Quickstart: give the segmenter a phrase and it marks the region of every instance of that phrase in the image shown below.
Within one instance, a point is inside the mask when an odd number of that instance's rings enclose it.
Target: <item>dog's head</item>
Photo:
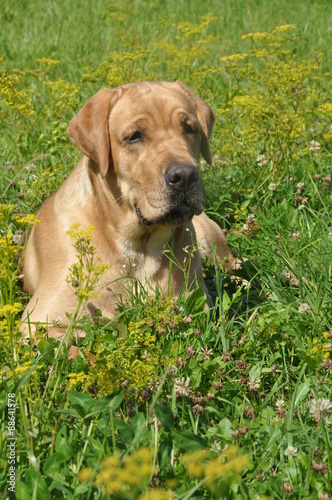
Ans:
[[[93,96],[71,121],[68,133],[74,144],[97,165],[101,176],[107,180],[113,178],[115,173],[122,203],[126,203],[136,213],[139,224],[146,227],[156,224],[181,224],[202,212],[202,187],[198,164],[200,153],[208,163],[212,163],[208,140],[213,126],[214,116],[211,108],[182,82],[169,83],[165,82],[142,82],[120,86],[115,89],[103,89]]]

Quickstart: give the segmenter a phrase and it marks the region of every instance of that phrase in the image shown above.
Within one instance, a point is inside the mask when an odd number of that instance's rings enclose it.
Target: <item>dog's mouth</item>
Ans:
[[[133,205],[135,206],[136,213],[138,218],[139,224],[143,226],[148,227],[152,225],[152,222],[151,222],[144,218],[137,204]]]
[[[182,224],[188,221],[195,215],[199,215],[202,211],[202,207],[194,207],[185,203],[181,203],[181,204],[175,207],[162,216],[157,218],[152,221],[147,220],[142,214],[141,210],[137,204],[134,205],[140,226],[149,227],[153,224],[163,225],[168,224]]]

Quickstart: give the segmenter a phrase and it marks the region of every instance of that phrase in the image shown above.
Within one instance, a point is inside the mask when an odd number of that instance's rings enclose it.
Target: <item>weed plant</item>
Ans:
[[[1,29],[0,38],[0,120],[1,124],[0,221],[0,498],[34,499],[49,498],[81,499],[302,498],[326,500],[331,497],[332,471],[331,428],[332,418],[332,350],[331,95],[328,2],[244,1],[169,2],[117,1],[74,4],[65,1],[29,2],[5,0],[0,7]],[[206,281],[216,304],[212,313],[204,311],[205,295],[199,288],[176,299],[138,286],[128,301],[119,304],[117,318],[93,322],[87,317],[77,320],[86,300],[98,291],[98,281],[105,269],[91,244],[92,227],[85,232],[74,226],[69,235],[77,253],[77,263],[68,272],[68,280],[77,283],[77,306],[63,343],[47,337],[43,324],[37,328],[38,346],[23,341],[19,321],[27,299],[20,286],[20,252],[39,206],[61,184],[80,156],[67,140],[66,129],[74,113],[97,89],[143,79],[183,80],[208,101],[218,116],[212,140],[213,165],[200,164],[206,191],[206,212],[224,228],[229,242],[243,262],[239,281],[232,280],[215,266],[204,263]],[[79,353],[75,359],[68,359],[69,342],[77,329],[86,333],[78,343]],[[55,326],[65,318],[52,318]]]

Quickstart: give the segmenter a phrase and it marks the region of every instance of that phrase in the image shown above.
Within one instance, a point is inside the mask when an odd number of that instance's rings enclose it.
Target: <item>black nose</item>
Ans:
[[[165,179],[167,184],[174,189],[179,191],[186,192],[193,188],[199,181],[199,176],[198,169],[194,165],[186,164],[175,164],[175,163],[168,166],[165,173]]]

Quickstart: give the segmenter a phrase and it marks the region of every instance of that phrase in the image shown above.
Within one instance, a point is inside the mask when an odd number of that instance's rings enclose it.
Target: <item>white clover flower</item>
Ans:
[[[206,161],[202,159],[201,161],[200,159],[200,168],[203,172],[204,171],[207,169],[207,165]]]
[[[311,312],[311,308],[309,304],[305,303],[301,303],[298,309],[298,311],[301,315],[302,314]]]
[[[259,379],[251,379],[249,382],[249,390],[250,392],[254,392],[258,390],[259,389],[261,384],[261,380]]]
[[[260,154],[262,155],[258,155],[256,159],[257,164],[262,167],[267,165],[269,161],[266,156],[265,154]]]
[[[214,443],[216,451],[219,453],[221,452],[221,446],[220,441],[214,440]]]
[[[176,375],[176,374],[178,371],[178,367],[175,365],[171,365],[167,367],[166,371],[167,375],[171,377]]]
[[[36,166],[33,162],[31,163],[27,165],[26,165],[25,169],[28,171],[32,171],[30,170],[34,171],[36,170]]]
[[[53,325],[57,327],[61,326],[61,325],[63,322],[63,318],[60,316],[58,315],[56,316],[51,320]]]
[[[212,355],[213,351],[212,349],[202,348],[201,347],[201,351],[200,353],[206,362],[207,361],[209,360],[211,355]]]
[[[317,141],[313,140],[310,142],[309,149],[312,152],[316,152],[320,150],[320,143]]]
[[[332,410],[332,404],[330,400],[324,398],[320,398],[316,400],[312,399],[310,408],[310,412],[317,423],[321,420],[325,422],[326,423],[328,423],[328,416],[329,414]]]
[[[179,397],[184,397],[189,395],[190,393],[191,388],[190,387],[190,378],[188,377],[187,376],[186,381],[184,377],[183,377],[179,379],[175,379],[175,385],[176,395]]]
[[[290,280],[291,276],[291,274],[290,270],[286,267],[285,267],[282,273],[279,273],[279,277],[285,282]]]
[[[284,408],[285,404],[285,401],[282,399],[280,399],[276,401],[276,406],[278,409],[283,408]]]
[[[20,243],[22,239],[23,231],[19,230],[17,230],[13,236],[12,239],[14,244],[19,245],[19,243]]]
[[[270,183],[268,187],[269,190],[273,192],[276,191],[277,187],[277,184],[273,183]]]
[[[254,224],[255,218],[255,214],[249,214],[246,220],[246,224],[249,225],[250,225]]]
[[[290,233],[289,237],[292,239],[297,240],[295,241],[299,241],[301,237],[299,230],[295,231],[297,232]]]
[[[297,454],[297,448],[296,448],[291,445],[287,447],[284,453],[286,457],[295,457]]]

